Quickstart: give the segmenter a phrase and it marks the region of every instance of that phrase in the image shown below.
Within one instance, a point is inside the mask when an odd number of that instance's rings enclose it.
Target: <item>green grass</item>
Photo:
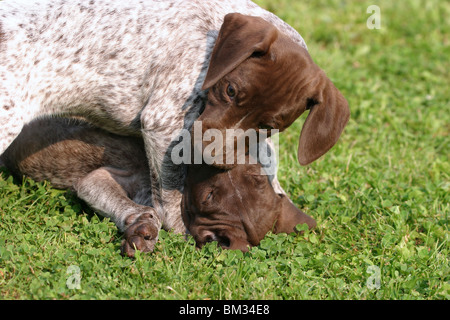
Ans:
[[[280,136],[280,181],[295,203],[318,221],[318,228],[303,235],[270,235],[248,253],[222,250],[211,244],[198,251],[180,236],[162,231],[154,253],[138,255],[134,260],[119,256],[121,235],[110,221],[100,218],[70,193],[53,189],[46,183],[14,181],[5,169],[0,177],[0,297],[4,299],[388,299],[450,299],[448,251],[448,223],[450,192],[449,135],[450,127],[449,86],[450,29],[448,22],[450,3],[443,1],[337,1],[258,0],[259,4],[273,11],[301,33],[315,62],[322,67],[348,100],[351,108],[351,119],[338,144],[321,159],[307,167],[301,167],[296,160],[298,137],[305,115]],[[381,29],[368,30],[366,8],[374,3],[381,8]],[[80,289],[69,289],[65,283],[71,275],[66,273],[71,265],[79,266],[81,275]],[[377,289],[370,285],[375,283],[373,270],[380,270],[380,281]]]

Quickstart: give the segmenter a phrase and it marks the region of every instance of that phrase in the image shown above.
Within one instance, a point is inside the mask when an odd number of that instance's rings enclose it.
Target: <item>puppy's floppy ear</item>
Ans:
[[[259,17],[247,16],[237,13],[230,13],[225,16],[224,21],[222,25],[212,53],[208,71],[203,85],[202,90],[210,88],[224,76],[236,68],[241,63],[255,53],[264,54],[268,52],[272,43],[275,41],[278,35],[278,30],[271,24]]]
[[[306,223],[310,229],[316,227],[316,221],[311,217],[307,215],[300,210],[289,200],[287,196],[281,194],[277,195],[281,197],[281,205],[282,207],[281,212],[277,218],[274,228],[273,233],[288,233],[295,232],[296,225]]]
[[[337,141],[349,119],[350,113],[348,103],[344,97],[322,70],[317,67],[317,77],[311,82],[311,86],[306,104],[310,112],[303,126],[299,140],[298,151],[298,160],[301,165],[307,165],[327,152]]]

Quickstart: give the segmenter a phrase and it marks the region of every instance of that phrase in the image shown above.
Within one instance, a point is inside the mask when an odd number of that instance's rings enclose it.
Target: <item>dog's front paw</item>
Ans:
[[[138,217],[138,218],[127,227],[124,233],[124,238],[121,245],[121,254],[130,257],[134,257],[136,249],[142,252],[149,252],[153,251],[155,245],[158,238],[159,229],[157,226],[158,224],[154,217],[154,215],[150,213],[144,213]]]

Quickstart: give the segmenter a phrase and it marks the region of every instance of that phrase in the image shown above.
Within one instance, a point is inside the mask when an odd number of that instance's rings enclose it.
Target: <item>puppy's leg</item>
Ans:
[[[110,218],[124,234],[124,238],[121,249],[123,254],[133,257],[136,249],[145,252],[152,251],[157,240],[159,231],[161,227],[161,223],[153,208],[137,204],[128,197],[126,190],[126,186],[130,184],[128,179],[133,180],[132,174],[126,171],[112,168],[103,167],[93,171],[83,178],[78,181],[74,186],[77,195],[104,216]]]
[[[162,222],[164,229],[168,230],[172,230],[177,233],[184,233],[186,229],[181,217],[181,208],[180,206],[182,195],[180,188],[184,182],[184,172],[183,165],[177,165],[172,162],[171,157],[171,139],[172,135],[169,133],[162,133],[154,131],[142,131],[144,140],[146,144],[147,157],[150,163],[149,167],[150,171],[152,205]]]

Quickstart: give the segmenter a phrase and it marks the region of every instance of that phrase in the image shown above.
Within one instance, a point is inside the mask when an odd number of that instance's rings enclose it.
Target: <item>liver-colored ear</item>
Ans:
[[[297,208],[286,196],[280,194],[278,195],[283,198],[281,200],[282,208],[281,212],[276,221],[273,232],[276,233],[289,233],[296,232],[295,228],[297,224],[302,224],[306,223],[310,229],[316,227],[316,221],[311,217],[307,215]]]
[[[337,141],[349,119],[350,113],[348,103],[344,97],[328,78],[321,69],[318,74],[318,78],[311,89],[308,97],[311,104],[314,104],[303,126],[299,140],[298,151],[298,160],[301,165],[307,165],[327,152]]]
[[[271,24],[259,17],[247,16],[237,13],[230,13],[225,16],[224,21],[222,25],[211,56],[209,67],[202,89],[203,90],[210,88],[224,76],[233,70],[245,60],[255,53],[263,54],[267,53],[271,45],[276,39],[278,35],[278,30]]]

